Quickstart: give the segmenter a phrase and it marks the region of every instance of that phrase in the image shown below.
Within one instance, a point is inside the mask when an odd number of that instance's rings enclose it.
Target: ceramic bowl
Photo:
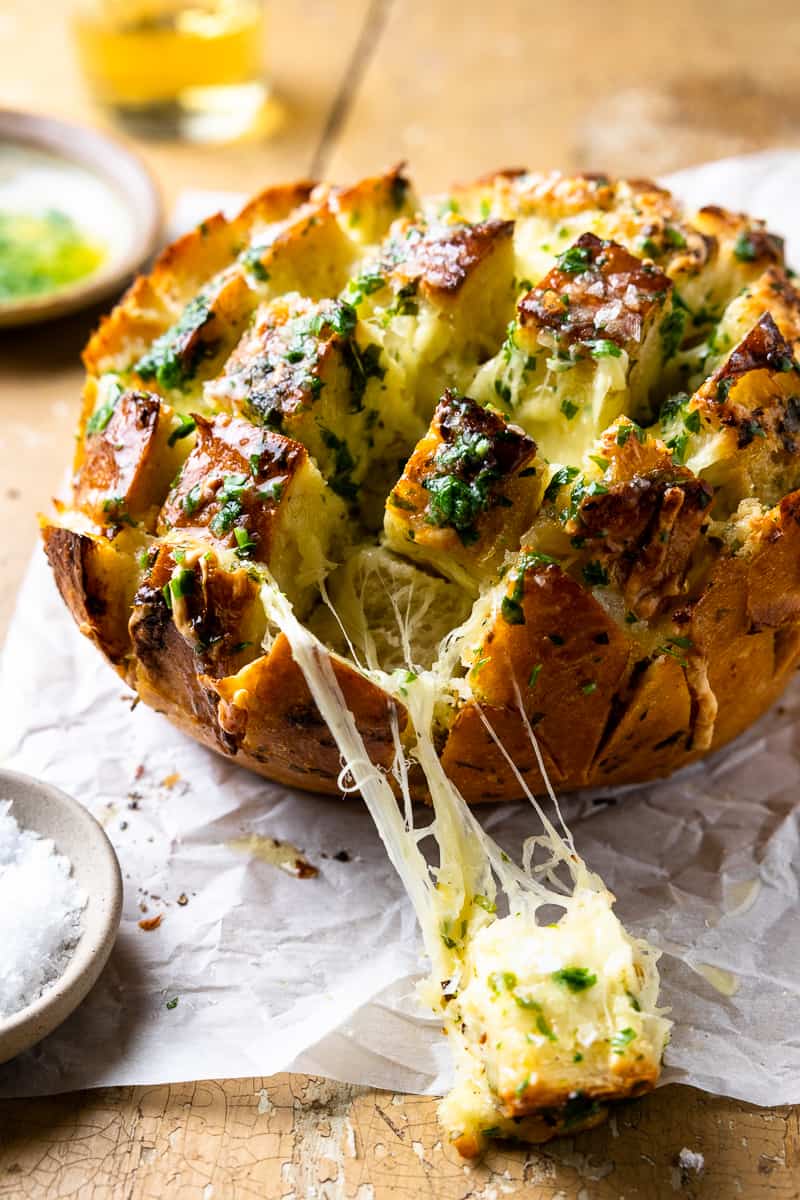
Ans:
[[[0,327],[33,323],[63,316],[117,295],[156,250],[161,236],[163,221],[160,199],[154,182],[144,164],[122,144],[99,132],[30,113],[0,109],[0,150],[10,156],[32,154],[40,160],[43,170],[48,162],[53,170],[78,168],[85,185],[85,205],[80,194],[80,178],[65,181],[65,187],[54,186],[52,208],[62,208],[80,224],[82,215],[93,234],[99,226],[108,225],[109,236],[104,239],[108,256],[97,270],[76,282],[40,295],[0,301]],[[14,170],[6,163],[6,175]],[[5,181],[0,169],[0,183]]]
[[[39,1042],[65,1020],[83,1000],[98,978],[110,955],[120,922],[123,890],[120,868],[115,852],[103,829],[85,808],[57,788],[22,774],[0,769],[0,799],[12,801],[11,814],[22,828],[30,829],[54,840],[57,851],[68,857],[72,864],[74,877],[89,896],[83,914],[83,932],[63,974],[32,1004],[6,1018],[0,1017],[0,1064]]]

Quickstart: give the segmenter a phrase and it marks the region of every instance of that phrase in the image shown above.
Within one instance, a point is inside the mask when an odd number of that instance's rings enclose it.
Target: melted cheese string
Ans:
[[[447,638],[436,668],[403,679],[374,668],[363,673],[385,691],[395,753],[392,772],[404,801],[402,808],[385,772],[372,763],[334,671],[331,653],[296,617],[290,603],[265,569],[261,597],[267,619],[284,633],[314,701],[340,751],[343,765],[340,786],[361,793],[389,856],[413,904],[432,969],[425,997],[431,1008],[443,1015],[453,1052],[458,1082],[441,1106],[442,1117],[464,1154],[478,1153],[485,1142],[486,1122],[506,1134],[520,1133],[508,1112],[508,1099],[495,1094],[480,1049],[497,1014],[493,979],[508,980],[504,987],[516,987],[518,977],[509,962],[530,974],[529,950],[535,958],[531,986],[555,988],[570,1014],[568,991],[553,984],[553,969],[536,966],[542,953],[552,955],[552,941],[542,942],[552,930],[537,923],[537,912],[543,905],[555,905],[565,914],[553,928],[573,946],[578,929],[582,948],[596,947],[601,926],[609,949],[593,962],[592,987],[604,976],[597,992],[588,1043],[613,1046],[614,1036],[629,1040],[640,1035],[657,1067],[669,1025],[656,1007],[658,993],[657,952],[644,941],[629,937],[611,911],[614,898],[578,855],[549,780],[539,746],[525,713],[520,692],[515,680],[516,700],[564,835],[552,824],[480,708],[482,723],[503,754],[541,821],[543,834],[526,839],[522,867],[513,862],[483,828],[443,768],[432,737],[435,707],[444,695],[442,667],[452,655],[456,638]],[[536,1048],[537,1037],[546,1050],[555,1038],[537,1000],[524,992],[502,1027],[513,1040],[532,1009],[540,1013],[533,1037],[527,1033],[510,1069],[544,1052]],[[421,767],[435,814],[428,826],[415,828],[408,764],[410,757]],[[400,704],[406,708],[415,744],[409,753],[403,748],[398,713]],[[431,837],[438,848],[438,865],[430,866],[419,845]],[[566,1095],[580,1095],[582,1068],[573,1067]],[[508,900],[509,917],[497,916],[497,883]],[[533,863],[539,848],[550,851],[544,862]],[[566,961],[567,971],[589,972]],[[615,1086],[606,1066],[606,1090]],[[555,1062],[555,1070],[563,1081],[564,1066]],[[565,868],[570,878],[566,883],[557,873]]]

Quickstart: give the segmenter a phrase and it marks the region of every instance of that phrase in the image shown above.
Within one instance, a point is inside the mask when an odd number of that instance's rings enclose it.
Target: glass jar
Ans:
[[[135,134],[152,137],[181,137],[194,141],[229,141],[256,130],[268,96],[265,75],[265,13],[263,0],[80,0],[74,5],[73,26],[80,60],[94,97]]]

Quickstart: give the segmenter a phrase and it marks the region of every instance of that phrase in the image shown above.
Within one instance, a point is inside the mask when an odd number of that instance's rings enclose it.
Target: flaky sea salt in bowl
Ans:
[[[109,956],[119,925],[122,902],[122,883],[118,860],[105,832],[85,808],[59,790],[21,774],[0,769],[0,1064],[37,1043],[69,1016],[93,986]]]

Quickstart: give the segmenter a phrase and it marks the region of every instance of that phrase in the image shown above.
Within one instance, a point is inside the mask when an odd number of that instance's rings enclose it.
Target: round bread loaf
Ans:
[[[336,794],[342,764],[282,634],[270,625],[261,596],[265,581],[275,579],[300,617],[330,649],[336,675],[374,761],[388,768],[407,719],[381,686],[382,672],[434,670],[441,685],[434,732],[445,769],[470,802],[512,798],[520,787],[487,722],[534,791],[543,786],[525,723],[533,725],[555,788],[621,784],[665,775],[728,742],[769,708],[800,657],[800,379],[800,299],[783,264],[783,244],[754,219],[709,207],[688,215],[668,192],[647,181],[503,172],[434,198],[418,199],[401,168],[345,188],[301,184],[268,189],[230,221],[217,214],[168,248],[101,325],[85,350],[86,384],[71,498],[41,523],[57,584],[77,623],[142,699],[202,742],[272,780]]]

